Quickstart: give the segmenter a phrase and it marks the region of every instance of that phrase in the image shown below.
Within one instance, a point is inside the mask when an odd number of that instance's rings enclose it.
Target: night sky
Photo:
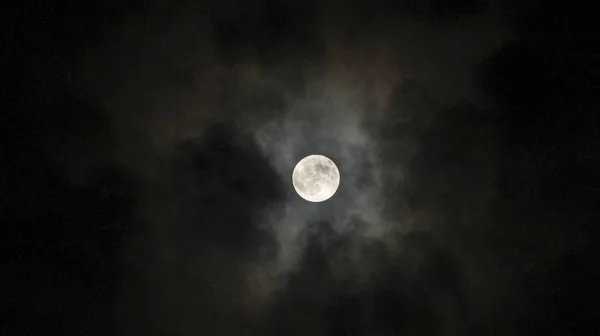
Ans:
[[[600,218],[598,214],[600,178],[599,54],[594,53],[600,36],[593,7],[577,1],[458,0],[350,1],[332,0],[98,1],[25,1],[3,9],[3,27],[3,221],[0,293],[3,319],[0,335],[125,335],[129,336],[330,335],[408,336],[427,335],[597,335],[600,331]],[[291,174],[295,164],[309,153],[329,156],[340,168],[341,186],[330,201],[307,203],[292,189]]]

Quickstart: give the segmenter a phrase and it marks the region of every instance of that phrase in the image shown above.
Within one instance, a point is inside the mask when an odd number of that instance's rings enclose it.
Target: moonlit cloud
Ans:
[[[248,1],[226,0],[116,4],[87,2],[71,6],[34,6],[14,13],[14,29],[7,30],[7,91],[22,108],[9,110],[7,137],[24,143],[6,148],[11,172],[5,180],[10,190],[8,216],[18,229],[10,230],[2,245],[19,247],[4,266],[20,285],[6,285],[12,324],[7,330],[22,334],[16,323],[63,334],[108,335],[460,335],[562,333],[577,319],[593,321],[573,293],[586,285],[586,247],[596,245],[589,223],[595,206],[593,156],[594,115],[591,62],[579,45],[588,32],[571,20],[547,8],[507,1],[362,2],[358,1]],[[342,182],[332,199],[319,203],[304,202],[294,191],[290,178],[296,162],[309,154],[323,154],[337,163]],[[550,32],[564,32],[555,38],[541,38]],[[566,307],[577,306],[577,313],[566,312]]]

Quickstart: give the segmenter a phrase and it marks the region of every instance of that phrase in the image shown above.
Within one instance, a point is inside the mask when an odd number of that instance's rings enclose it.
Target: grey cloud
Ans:
[[[435,262],[439,256],[428,249],[446,249],[451,256],[461,237],[451,243],[440,243],[447,234],[432,222],[449,211],[438,207],[436,190],[448,183],[433,181],[436,175],[412,161],[416,152],[421,159],[433,156],[427,167],[438,164],[436,158],[443,154],[426,142],[447,141],[434,139],[430,123],[441,110],[464,99],[483,101],[470,76],[479,62],[504,40],[505,33],[492,14],[455,21],[375,20],[363,23],[363,34],[349,34],[360,11],[327,14],[330,7],[313,11],[312,18],[291,31],[266,33],[265,27],[282,18],[249,3],[232,12],[194,7],[160,7],[128,21],[116,42],[89,59],[88,81],[115,119],[123,143],[117,159],[145,175],[150,189],[138,211],[148,224],[129,245],[133,265],[144,265],[141,277],[152,279],[146,290],[168,301],[162,307],[142,306],[143,292],[123,298],[131,313],[168,315],[160,323],[187,336],[197,331],[235,333],[223,320],[249,324],[251,330],[262,319],[276,318],[290,308],[293,320],[322,333],[333,327],[324,315],[339,296],[367,296],[367,288],[388,287],[395,304],[405,304],[403,291],[414,285],[411,281],[432,281],[439,276],[419,271],[394,276],[407,282],[398,289],[377,279],[401,267],[420,263],[410,256],[424,254],[422,263]],[[341,170],[342,185],[332,200],[318,205],[308,205],[296,196],[290,184],[291,172],[298,159],[316,152],[332,158]],[[364,329],[369,325],[389,334],[394,321],[375,322],[377,313],[364,311]],[[433,247],[422,246],[410,232],[428,230],[435,237]],[[456,212],[486,207],[485,201],[456,204]],[[413,191],[432,208],[411,209]],[[145,322],[143,316],[126,323],[133,332]],[[306,261],[314,251],[320,251],[321,266]],[[301,289],[326,287],[301,299]],[[292,308],[304,299],[311,312]],[[426,309],[435,309],[435,297],[427,297]],[[302,278],[313,273],[322,278],[322,283]],[[449,319],[450,308],[433,314]],[[185,315],[192,310],[202,312],[202,318]],[[275,36],[261,45],[262,34]],[[213,280],[222,291],[212,292]],[[285,15],[291,9],[281,4]]]

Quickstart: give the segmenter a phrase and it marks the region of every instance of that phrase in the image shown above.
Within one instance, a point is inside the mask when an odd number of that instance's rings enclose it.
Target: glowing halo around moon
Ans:
[[[338,168],[332,160],[322,155],[309,155],[298,162],[295,167],[292,174],[292,182],[295,189],[299,196],[310,202],[322,202],[327,200],[333,196],[339,187],[340,181],[340,176]]]

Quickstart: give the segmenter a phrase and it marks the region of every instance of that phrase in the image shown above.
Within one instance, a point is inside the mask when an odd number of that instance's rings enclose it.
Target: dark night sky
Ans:
[[[349,1],[284,0],[154,1],[24,2],[3,12],[4,147],[4,225],[0,288],[3,316],[2,335],[403,335],[596,335],[600,329],[599,188],[598,54],[593,53],[600,33],[593,24],[595,11],[578,1],[555,3],[511,0]],[[291,171],[298,160],[311,153],[327,154],[340,167],[342,183],[334,198],[322,203],[305,203],[291,188]]]

